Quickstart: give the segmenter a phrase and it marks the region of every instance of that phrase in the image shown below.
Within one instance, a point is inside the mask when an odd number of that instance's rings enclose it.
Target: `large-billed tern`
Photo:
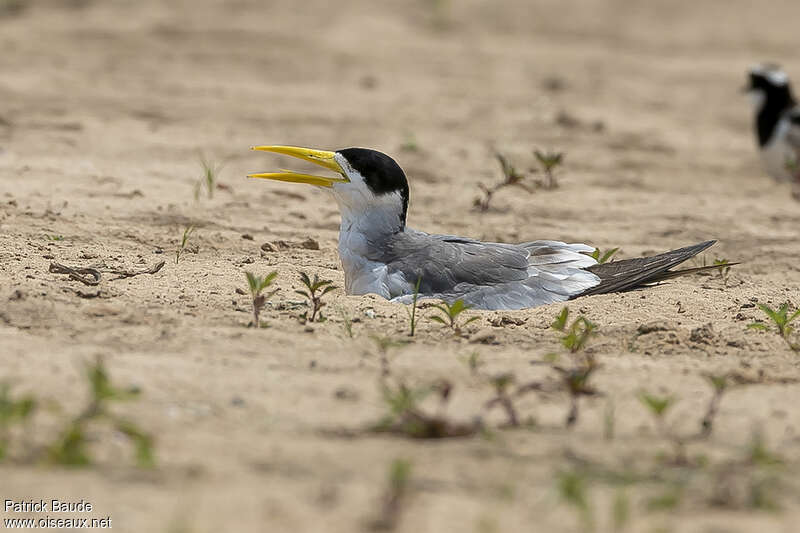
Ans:
[[[338,249],[345,276],[346,294],[359,295],[373,293],[394,301],[409,303],[419,279],[419,295],[451,302],[460,299],[477,309],[519,309],[568,300],[579,296],[628,290],[699,269],[669,270],[712,245],[716,241],[709,241],[650,257],[631,259],[599,264],[589,254],[595,249],[587,245],[542,240],[516,244],[490,243],[449,235],[435,235],[407,228],[406,217],[409,199],[409,186],[404,172],[392,158],[378,151],[362,148],[350,148],[332,151],[286,146],[257,146],[252,149],[288,155],[314,163],[336,173],[334,178],[283,170],[279,172],[251,174],[249,177],[315,185],[331,191],[340,209],[341,219]]]
[[[763,165],[768,174],[778,181],[791,181],[800,182],[800,107],[794,97],[787,74],[776,65],[765,64],[753,66],[749,71],[749,80],[745,89],[751,97],[755,110],[755,132]]]

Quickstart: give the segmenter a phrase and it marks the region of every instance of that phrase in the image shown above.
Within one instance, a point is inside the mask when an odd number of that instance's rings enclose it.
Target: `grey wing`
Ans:
[[[389,257],[383,258],[389,267],[390,275],[399,274],[412,286],[420,279],[420,294],[450,301],[462,299],[468,304],[480,309],[520,309],[568,299],[598,284],[599,277],[583,269],[597,263],[583,252],[593,251],[592,247],[553,241],[537,241],[519,244],[486,243],[447,235],[431,235],[421,232],[407,230],[396,235],[384,250],[389,250]]]

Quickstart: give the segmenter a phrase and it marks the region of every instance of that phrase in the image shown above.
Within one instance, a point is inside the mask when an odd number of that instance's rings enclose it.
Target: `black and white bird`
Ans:
[[[650,257],[623,260],[600,264],[589,255],[595,249],[587,245],[542,240],[516,244],[490,243],[455,236],[430,234],[407,228],[406,218],[409,201],[409,186],[404,172],[392,158],[378,151],[362,148],[350,148],[332,151],[286,146],[257,146],[252,149],[293,156],[319,165],[336,173],[334,178],[283,170],[279,172],[251,174],[249,177],[315,185],[331,191],[341,213],[338,250],[345,276],[346,294],[359,295],[373,293],[394,301],[409,303],[419,282],[419,297],[435,298],[451,302],[459,299],[477,309],[519,309],[568,300],[580,296],[628,290],[713,266],[679,270],[670,270],[715,243],[709,241]]]
[[[766,64],[752,67],[749,72],[749,83],[745,89],[751,98],[755,111],[755,131],[763,165],[768,174],[778,181],[800,181],[800,107],[794,97],[787,74],[777,66]]]

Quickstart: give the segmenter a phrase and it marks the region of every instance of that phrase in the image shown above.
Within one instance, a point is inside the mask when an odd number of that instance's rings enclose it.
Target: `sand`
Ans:
[[[754,304],[800,303],[800,211],[787,186],[771,183],[757,164],[748,103],[738,91],[748,64],[764,60],[782,61],[797,80],[798,2],[703,1],[373,2],[140,1],[72,2],[0,2],[0,319],[0,381],[12,385],[12,396],[34,395],[40,405],[26,429],[15,426],[9,456],[0,466],[0,499],[87,500],[92,513],[0,513],[6,517],[111,517],[115,531],[361,531],[382,515],[392,461],[406,460],[412,469],[398,506],[396,531],[562,531],[617,530],[701,532],[794,532],[798,519],[799,356],[776,333],[749,330],[746,325],[765,316]],[[717,273],[689,276],[647,290],[575,300],[569,307],[598,325],[586,349],[601,365],[590,381],[599,394],[581,398],[578,422],[565,429],[569,398],[546,360],[556,352],[563,367],[571,364],[551,325],[561,304],[521,311],[478,312],[459,338],[430,319],[435,310],[422,308],[417,334],[409,340],[406,308],[371,296],[327,295],[326,322],[303,324],[299,271],[344,284],[337,256],[338,210],[322,190],[244,178],[247,173],[306,166],[247,148],[255,144],[290,144],[322,148],[369,146],[395,156],[411,180],[410,227],[505,242],[546,238],[622,249],[617,258],[635,257],[709,239],[720,241],[695,264],[720,258],[740,262],[725,279]],[[44,462],[44,451],[88,400],[84,366],[100,356],[118,387],[137,386],[140,396],[111,406],[154,437],[155,468],[139,469],[125,436],[96,423],[90,430],[91,468],[66,468]],[[484,435],[423,441],[363,431],[388,412],[381,391],[381,363],[374,335],[414,341],[389,351],[390,382],[422,387],[446,378],[453,388],[446,406],[431,394],[421,408],[463,424],[481,416]],[[566,152],[556,191],[502,189],[484,213],[472,209],[479,189],[500,179],[493,151],[500,150],[532,180],[535,148]],[[675,465],[672,442],[661,434],[639,397],[642,392],[675,398],[665,424],[681,435],[696,434],[710,397],[709,373],[738,379],[722,398],[710,437],[685,445],[688,464]],[[508,430],[502,410],[483,408],[494,395],[490,377],[505,373],[546,387],[515,402],[525,427]],[[133,270],[163,262],[161,271],[89,286],[48,270],[51,263]],[[253,329],[244,273],[275,271],[277,290],[261,315],[268,328]],[[201,158],[221,167],[212,198],[202,188]],[[751,460],[754,434],[781,463],[777,467]],[[586,498],[586,512],[564,500],[565,484]],[[184,231],[195,226],[178,264],[174,260]],[[474,373],[467,362],[474,351],[482,363]]]

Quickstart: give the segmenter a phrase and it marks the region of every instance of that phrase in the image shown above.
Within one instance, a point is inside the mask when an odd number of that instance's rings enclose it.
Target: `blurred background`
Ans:
[[[173,519],[188,517],[193,531],[262,530],[267,523],[283,531],[357,531],[379,498],[391,458],[411,456],[425,492],[401,526],[406,531],[520,531],[542,522],[544,531],[581,530],[562,508],[552,514],[553,467],[563,464],[565,441],[618,462],[656,454],[652,441],[640,437],[650,422],[635,394],[643,382],[683,396],[685,412],[695,417],[708,388],[699,373],[747,360],[751,368],[797,370],[780,338],[748,336],[745,323],[756,318],[755,298],[777,305],[800,291],[800,215],[787,186],[774,184],[760,168],[752,129],[753,111],[742,89],[750,64],[773,60],[800,80],[800,3],[796,0],[406,0],[402,1],[0,0],[0,378],[75,408],[83,395],[81,360],[105,353],[118,381],[143,387],[141,403],[128,403],[130,414],[157,437],[158,470],[148,474],[107,466],[80,472],[5,465],[0,480],[29,499],[59,494],[90,498],[100,513],[113,515],[120,531],[167,531]],[[248,179],[244,175],[298,164],[249,149],[250,145],[285,144],[330,149],[362,145],[392,154],[406,171],[411,185],[410,227],[495,241],[554,239],[622,249],[619,257],[635,257],[717,237],[715,256],[745,263],[732,270],[731,282],[690,276],[651,297],[623,295],[581,300],[580,309],[600,324],[604,354],[601,389],[618,393],[619,433],[626,450],[599,443],[604,404],[594,405],[580,433],[516,433],[499,444],[477,439],[427,447],[401,439],[335,439],[321,429],[358,427],[376,420],[382,405],[371,367],[356,366],[353,347],[335,318],[311,334],[288,312],[270,308],[271,329],[248,330],[243,270],[280,270],[278,299],[290,298],[300,268],[344,284],[336,255],[339,212],[322,191]],[[777,381],[732,399],[712,453],[743,443],[761,422],[782,453],[798,447],[791,428],[796,390]],[[470,399],[454,409],[463,419],[486,399],[461,361],[466,347],[430,327],[425,341],[403,353],[402,370],[417,378],[452,377]],[[505,343],[483,351],[496,371],[531,372],[531,354],[542,358],[554,339],[548,328],[556,309],[542,308],[514,313],[523,327],[491,330]],[[96,301],[74,294],[46,269],[53,258],[77,265],[96,260],[146,265],[164,257],[168,263],[159,274],[119,283]],[[511,187],[498,192],[485,212],[473,207],[481,187],[501,180],[496,151],[527,176],[536,176],[533,149],[564,152],[558,189],[529,193]],[[690,507],[675,531],[791,531],[798,514],[759,515],[748,523],[741,513]],[[377,316],[356,326],[366,352],[370,332],[404,335],[405,309],[369,298],[346,298],[339,291],[332,298],[353,316]],[[646,355],[629,353],[619,336],[636,337],[640,323],[656,318],[675,327],[648,345]],[[312,238],[317,247],[264,252],[261,243]],[[691,344],[689,333],[713,320],[717,336],[707,345]],[[191,252],[173,266],[173,253],[187,227],[195,227]],[[203,160],[219,171],[216,194],[203,192]],[[550,402],[536,414],[560,422],[561,406]],[[334,395],[344,386],[355,388],[361,404]],[[519,474],[516,497],[506,497],[505,483]],[[483,513],[497,518],[498,528],[482,528]]]

